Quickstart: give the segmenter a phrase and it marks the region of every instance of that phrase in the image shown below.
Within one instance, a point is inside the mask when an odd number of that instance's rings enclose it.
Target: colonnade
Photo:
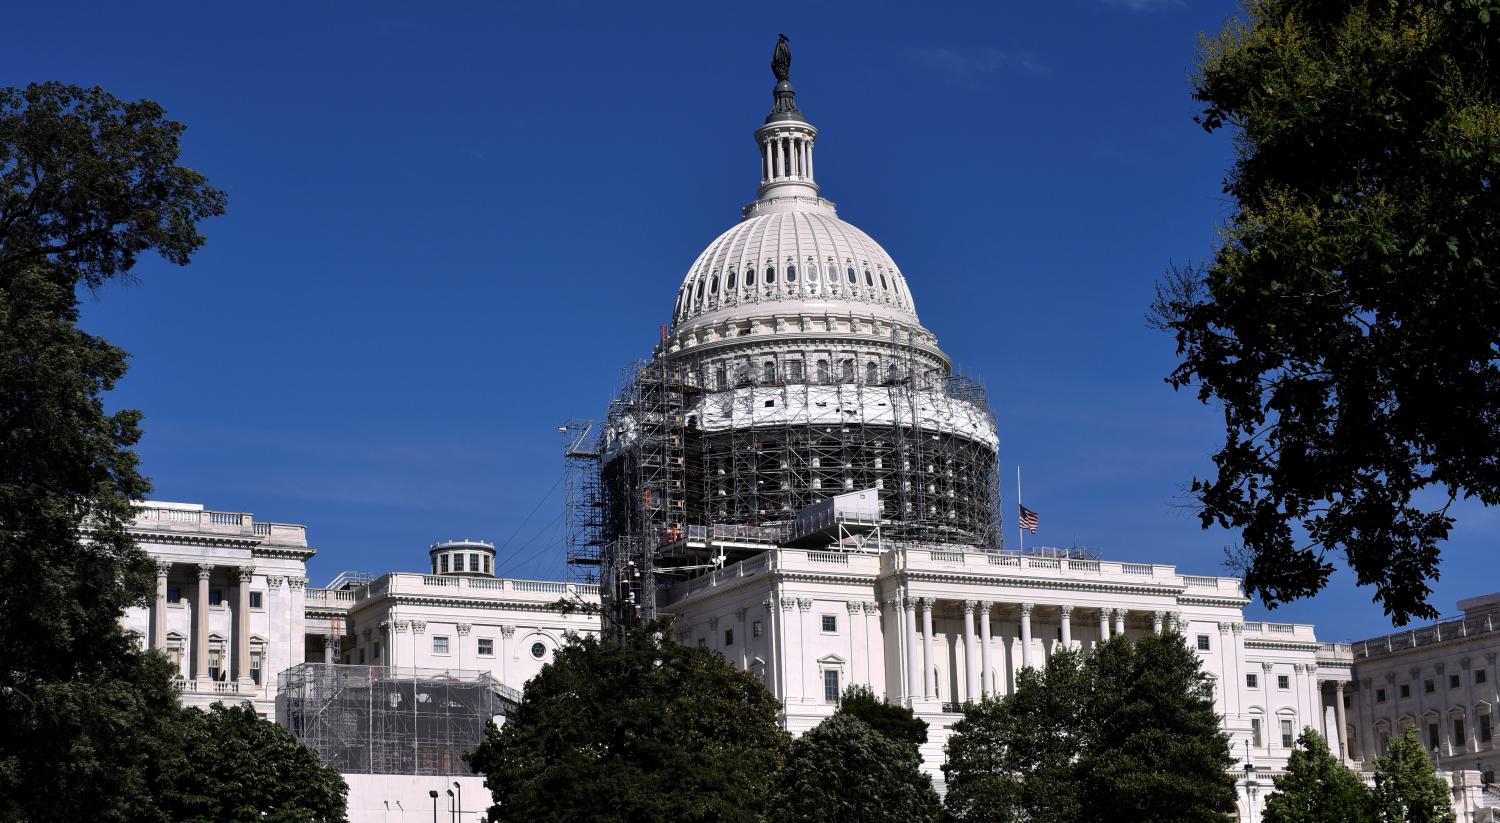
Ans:
[[[168,647],[168,582],[174,568],[180,565],[192,569],[196,575],[196,590],[192,598],[191,639],[187,644],[191,652],[189,673],[197,690],[212,689],[209,672],[210,633],[209,629],[211,580],[217,575],[226,573],[235,585],[234,627],[232,632],[233,666],[237,691],[251,691],[256,687],[251,677],[250,652],[250,596],[255,569],[249,566],[220,566],[210,563],[177,563],[159,560],[155,565],[156,575],[156,594],[150,609],[150,648],[166,651]],[[305,588],[306,578],[290,577],[285,579],[291,589]],[[279,587],[283,577],[268,577],[268,583]]]
[[[763,180],[769,180],[789,177],[809,180],[813,179],[813,158],[812,154],[813,140],[810,136],[791,134],[765,135],[762,140],[762,172]]]
[[[937,601],[930,597],[899,597],[891,602],[898,616],[906,649],[905,672],[906,693],[909,699],[938,699],[940,694],[935,672],[937,660],[934,649],[933,613]],[[1003,694],[1004,684],[992,661],[994,633],[992,623],[997,602],[985,600],[963,600],[958,603],[962,613],[962,628],[965,692],[968,699]],[[1044,662],[1037,659],[1033,631],[1033,617],[1039,608],[1056,609],[1060,645],[1074,649],[1072,625],[1076,606],[1021,602],[1012,604],[1019,614],[1020,668],[1035,667]],[[1128,608],[1102,607],[1097,609],[1100,642],[1125,634]],[[1181,626],[1181,615],[1166,611],[1151,611],[1152,632],[1162,633],[1168,625]]]

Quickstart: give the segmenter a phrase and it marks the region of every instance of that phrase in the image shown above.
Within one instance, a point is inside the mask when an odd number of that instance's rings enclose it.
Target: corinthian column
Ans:
[[[1101,643],[1107,641],[1110,637],[1110,628],[1109,624],[1110,610],[1102,607],[1099,611],[1099,630]]]
[[[198,569],[198,583],[196,596],[193,604],[194,626],[194,676],[201,688],[206,688],[209,681],[207,664],[208,658],[209,579],[213,568],[212,564],[199,564]]]
[[[966,599],[962,604],[964,619],[965,667],[966,673],[966,689],[965,698],[970,701],[978,700],[980,691],[980,678],[978,646],[975,624],[975,611],[978,607],[978,602]]]
[[[250,588],[254,572],[252,567],[241,567],[237,569],[238,585],[238,593],[236,613],[235,641],[236,647],[236,673],[238,686],[241,691],[248,691],[254,689],[254,683],[250,676]]]
[[[1072,648],[1071,623],[1071,615],[1074,607],[1070,605],[1064,605],[1060,607],[1060,621],[1061,641],[1063,648]]]
[[[932,698],[936,696],[936,684],[932,670],[935,659],[933,649],[933,620],[932,611],[934,603],[933,598],[921,598],[920,605],[922,614],[923,644],[923,697]]]
[[[151,647],[155,649],[164,649],[166,644],[167,590],[168,575],[172,564],[168,562],[158,561],[155,565],[157,575],[156,582],[156,598],[153,604],[151,616]]]
[[[1122,637],[1125,633],[1125,624],[1126,610],[1123,608],[1118,608],[1114,610],[1114,634]]]
[[[899,604],[908,635],[907,650],[907,694],[909,701],[914,701],[922,697],[923,691],[922,663],[920,659],[920,642],[915,600],[907,596]]]
[[[1031,616],[1034,605],[1030,603],[1020,603],[1020,625],[1022,656],[1022,668],[1032,667],[1032,637]]]
[[[980,633],[980,646],[982,671],[981,676],[981,696],[987,695],[992,696],[998,693],[994,671],[991,660],[991,642],[992,636],[991,619],[992,601],[981,601],[979,613],[980,617],[979,629]]]
[[[1345,683],[1340,680],[1334,680],[1335,692],[1335,717],[1338,748],[1338,754],[1342,762],[1347,762],[1351,759],[1348,749],[1344,700],[1344,693]]]

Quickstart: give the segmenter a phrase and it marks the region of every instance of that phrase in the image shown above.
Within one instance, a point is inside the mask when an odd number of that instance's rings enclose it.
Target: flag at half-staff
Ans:
[[[1034,534],[1038,532],[1038,513],[1021,504],[1019,521],[1020,527]]]

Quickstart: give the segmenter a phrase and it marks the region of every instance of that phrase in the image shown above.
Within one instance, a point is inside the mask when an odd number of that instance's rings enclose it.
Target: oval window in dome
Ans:
[[[790,283],[796,281],[797,273],[795,265],[788,265],[786,271],[786,280]]]
[[[827,282],[834,282],[836,279],[836,270],[835,266],[831,261],[825,265],[823,270],[824,278]]]
[[[765,277],[767,283],[774,283],[776,279],[776,270],[774,266],[770,266],[765,269]]]
[[[881,287],[884,291],[889,289],[884,273],[880,273],[880,279]]]
[[[715,294],[718,292],[719,278],[717,274],[711,278],[709,289],[710,294]]]
[[[695,294],[695,299],[702,300],[705,284],[704,280],[699,279]]]
[[[736,273],[732,270],[727,274],[726,289],[733,290],[736,284]]]
[[[856,273],[853,267],[849,267],[846,272],[847,278],[848,283],[852,284],[856,284],[857,280]]]
[[[755,283],[755,270],[753,267],[746,270],[745,275],[745,284],[752,287]]]
[[[873,287],[874,283],[872,276],[869,270],[867,268],[864,272],[865,281],[867,286]]]

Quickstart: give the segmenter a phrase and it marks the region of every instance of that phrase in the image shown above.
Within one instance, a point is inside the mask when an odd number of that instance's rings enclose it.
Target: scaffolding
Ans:
[[[469,773],[461,755],[477,746],[483,738],[486,722],[513,711],[521,696],[486,672],[313,663],[302,663],[279,674],[276,717],[297,739],[317,752],[321,760],[344,774],[444,775]]]
[[[559,428],[563,441],[565,493],[565,534],[566,560],[571,577],[577,582],[588,584],[598,583],[602,558],[602,523],[597,422],[587,420],[571,420]]]

